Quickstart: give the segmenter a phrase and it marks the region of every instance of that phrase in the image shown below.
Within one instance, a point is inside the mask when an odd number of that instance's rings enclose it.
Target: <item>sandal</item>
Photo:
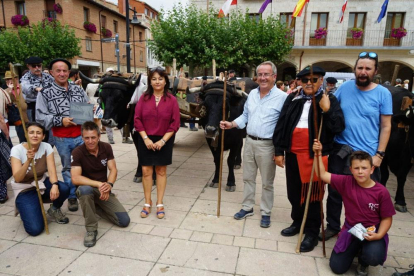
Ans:
[[[149,204],[145,203],[143,208],[141,212],[141,218],[145,218],[149,216],[147,215],[149,215],[151,211],[151,207],[152,203]]]
[[[164,205],[162,204],[157,204],[157,214],[156,212],[158,219],[163,219],[165,216]]]

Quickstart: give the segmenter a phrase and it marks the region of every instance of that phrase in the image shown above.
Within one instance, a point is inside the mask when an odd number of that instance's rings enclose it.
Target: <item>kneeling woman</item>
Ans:
[[[142,165],[143,173],[143,184],[145,200],[145,204],[141,214],[141,218],[146,218],[150,213],[152,204],[151,197],[153,165],[155,166],[157,191],[157,217],[161,219],[165,216],[163,201],[167,179],[166,173],[168,165],[172,164],[172,152],[175,135],[180,126],[180,114],[178,104],[176,98],[168,92],[169,83],[168,76],[164,69],[160,67],[155,67],[150,73],[148,78],[149,82],[148,89],[141,97],[136,105],[134,125],[136,130],[140,134],[138,142],[138,152],[139,160]]]
[[[32,167],[32,160],[35,159],[35,168],[37,173],[39,188],[41,192],[43,202],[53,202],[47,212],[58,224],[65,224],[69,222],[69,219],[63,215],[60,209],[64,201],[69,197],[69,188],[62,182],[58,181],[54,159],[54,153],[52,148],[49,143],[42,142],[45,136],[45,128],[41,125],[35,122],[29,122],[27,125],[28,138],[33,148],[29,150],[28,144],[24,143],[14,146],[11,151],[11,164],[13,173],[12,188],[15,194],[16,216],[19,211],[25,230],[29,235],[36,236],[40,234],[44,228],[44,223],[38,196],[36,190],[35,182]],[[45,176],[48,171],[49,177]]]

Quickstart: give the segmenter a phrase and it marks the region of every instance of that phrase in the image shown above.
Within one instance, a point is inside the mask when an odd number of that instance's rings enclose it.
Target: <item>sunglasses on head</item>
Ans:
[[[42,66],[42,64],[30,64],[31,67],[36,68],[36,67],[41,68]]]
[[[312,83],[316,83],[317,82],[319,78],[317,77],[315,77],[311,79],[312,78],[307,78],[303,77],[302,79],[301,77],[301,82],[305,84],[309,82],[310,80]]]
[[[365,58],[378,59],[378,55],[376,53],[372,52],[362,52],[359,54],[359,58]]]
[[[165,71],[165,69],[160,66],[156,66],[158,67],[151,68],[150,71],[150,72],[159,71]]]

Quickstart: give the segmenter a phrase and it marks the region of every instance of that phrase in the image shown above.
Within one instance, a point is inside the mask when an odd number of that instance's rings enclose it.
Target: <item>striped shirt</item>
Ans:
[[[275,86],[262,98],[260,98],[260,88],[257,88],[251,91],[245,104],[243,114],[234,120],[239,129],[246,127],[247,123],[247,134],[255,137],[272,139],[276,125],[284,103],[288,95]]]

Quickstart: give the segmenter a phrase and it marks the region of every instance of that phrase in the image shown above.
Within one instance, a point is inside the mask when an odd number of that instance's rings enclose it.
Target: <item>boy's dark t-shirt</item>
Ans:
[[[390,217],[396,214],[389,192],[384,186],[377,182],[376,182],[374,186],[370,188],[364,188],[358,185],[358,184],[352,175],[341,175],[331,174],[331,186],[341,194],[344,203],[346,220],[351,226],[360,223],[365,227],[376,225],[378,225],[383,218]]]
[[[82,169],[82,176],[83,176],[96,181],[106,182],[107,180],[108,169],[107,167],[108,161],[114,159],[113,151],[110,145],[106,143],[99,141],[98,144],[99,149],[98,154],[96,157],[88,152],[86,148],[85,144],[79,146],[73,150],[72,155],[72,166],[80,166]]]

